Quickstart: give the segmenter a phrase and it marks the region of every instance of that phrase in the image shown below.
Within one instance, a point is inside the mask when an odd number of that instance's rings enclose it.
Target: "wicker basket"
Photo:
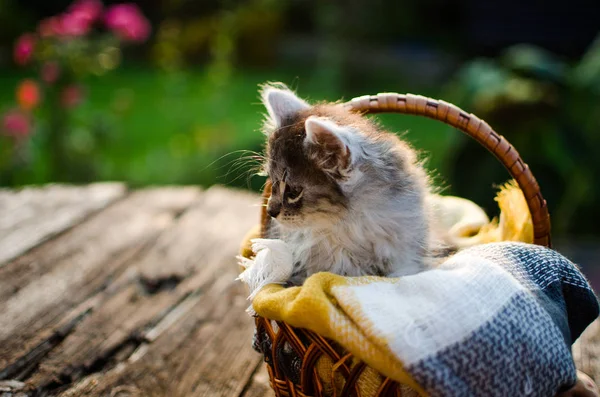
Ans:
[[[329,363],[332,372],[331,379],[342,379],[341,390],[337,395],[346,396],[361,396],[359,381],[364,371],[375,371],[345,351],[337,344],[309,330],[294,328],[282,322],[278,322],[275,328],[269,319],[256,317],[257,332],[262,334],[270,340],[270,350],[263,352],[272,387],[277,396],[325,396],[322,369],[317,365],[323,357]],[[487,123],[451,104],[426,97],[408,94],[384,93],[371,96],[362,96],[340,105],[361,113],[376,113],[391,112],[417,115],[439,120],[462,131],[473,138],[495,155],[516,181],[523,192],[530,211],[534,228],[534,243],[550,247],[550,220],[546,204],[541,194],[537,181],[512,145],[503,137],[495,132]],[[375,396],[399,396],[406,395],[406,387],[382,375]],[[284,345],[291,348],[297,360],[292,363],[279,359]],[[261,234],[265,235],[270,219],[267,215],[264,205],[261,216]],[[270,195],[271,186],[268,180],[262,196],[265,202]]]

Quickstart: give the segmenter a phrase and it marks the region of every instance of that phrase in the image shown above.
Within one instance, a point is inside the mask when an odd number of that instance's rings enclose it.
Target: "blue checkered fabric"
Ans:
[[[576,378],[576,371],[571,352],[571,345],[599,314],[598,300],[585,278],[575,265],[557,252],[543,247],[518,243],[496,243],[483,245],[464,250],[453,257],[450,266],[456,271],[464,261],[471,264],[483,261],[506,270],[498,277],[511,277],[517,280],[515,291],[499,309],[476,329],[456,342],[430,353],[418,362],[414,362],[407,368],[414,378],[432,396],[551,396],[561,389],[574,385]]]

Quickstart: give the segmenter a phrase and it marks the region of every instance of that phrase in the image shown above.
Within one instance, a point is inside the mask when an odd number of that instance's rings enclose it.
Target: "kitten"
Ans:
[[[267,207],[267,214],[272,218],[266,237],[283,239],[292,250],[295,263],[295,269],[290,284],[299,285],[310,275],[322,271],[348,276],[376,275],[381,276],[399,276],[413,274],[426,269],[430,256],[430,215],[424,200],[430,191],[429,181],[425,171],[417,160],[416,152],[395,135],[383,130],[372,121],[339,105],[327,103],[310,105],[281,84],[270,84],[262,89],[262,100],[268,112],[263,131],[267,137],[265,171],[272,182],[272,190]]]

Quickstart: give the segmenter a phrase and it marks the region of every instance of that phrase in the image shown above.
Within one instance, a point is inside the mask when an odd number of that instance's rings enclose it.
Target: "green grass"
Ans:
[[[112,137],[109,146],[96,148],[94,155],[100,165],[98,180],[123,180],[133,185],[164,184],[226,184],[259,188],[262,181],[255,177],[250,184],[244,174],[248,167],[236,170],[235,160],[241,155],[242,150],[261,150],[263,138],[259,131],[263,109],[258,100],[258,85],[267,81],[282,81],[297,87],[300,95],[315,100],[336,100],[342,97],[348,99],[356,95],[386,91],[418,91],[418,87],[411,87],[380,76],[370,86],[368,81],[361,81],[360,87],[372,87],[368,93],[364,91],[332,92],[325,83],[312,79],[310,74],[301,71],[279,70],[264,71],[238,70],[224,83],[216,83],[201,69],[169,74],[150,68],[128,66],[105,76],[91,78],[86,81],[87,102],[75,111],[75,119],[91,120],[95,123],[106,123]],[[419,117],[400,115],[382,115],[378,117],[388,129],[397,132],[408,131],[405,137],[430,157],[428,164],[430,169],[443,169],[449,149],[458,138],[458,133],[437,122]],[[24,73],[4,73],[0,74],[0,110],[14,103],[14,88]]]

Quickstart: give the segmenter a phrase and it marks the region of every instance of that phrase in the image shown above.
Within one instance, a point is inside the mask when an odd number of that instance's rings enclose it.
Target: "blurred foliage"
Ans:
[[[73,120],[89,121],[109,134],[106,145],[94,147],[88,161],[97,165],[97,180],[123,180],[135,186],[154,184],[197,184],[208,186],[216,183],[259,189],[264,179],[252,176],[254,162],[239,159],[247,156],[246,150],[261,152],[265,137],[259,131],[264,110],[258,99],[258,85],[268,80],[274,80],[292,83],[299,71],[289,68],[280,68],[267,71],[233,71],[226,84],[221,85],[217,94],[214,85],[208,81],[206,70],[182,71],[176,74],[166,74],[155,69],[126,64],[116,72],[103,76],[89,76],[81,82],[87,87],[87,100],[70,112]],[[442,124],[427,119],[401,115],[382,115],[377,117],[391,130],[401,132],[408,130],[406,137],[425,152],[437,153],[428,164],[433,169],[440,169],[448,141],[456,138],[456,134],[447,134]],[[361,91],[331,92],[325,82],[314,77],[304,80],[299,90],[300,95],[314,99],[335,100],[365,93]],[[47,180],[44,171],[47,167],[44,158],[33,163],[34,174],[39,176],[26,183],[41,183]],[[0,84],[14,85],[19,76],[0,76]],[[373,92],[385,90],[385,83],[372,81]],[[0,92],[0,103],[12,99],[10,94]]]
[[[460,59],[470,57],[485,40],[507,22],[502,19],[492,26],[493,19],[482,2],[452,2],[441,0],[402,2],[351,0],[344,2],[253,0],[239,1],[231,0],[160,0],[139,3],[155,29],[146,45],[123,48],[109,36],[71,40],[56,65],[64,72],[56,83],[44,82],[45,65],[56,58],[38,59],[29,72],[7,68],[0,75],[0,111],[8,115],[0,128],[12,127],[13,135],[0,138],[0,166],[12,171],[0,176],[0,186],[59,181],[123,180],[135,186],[151,184],[226,184],[259,189],[265,179],[251,176],[264,139],[259,130],[263,110],[258,99],[258,85],[267,81],[283,81],[311,101],[348,99],[357,95],[387,91],[412,92],[448,100],[485,119],[516,146],[537,176],[552,213],[555,231],[562,233],[594,233],[592,218],[600,214],[593,206],[600,193],[593,180],[600,167],[594,152],[598,142],[600,91],[600,45],[598,41],[576,62],[531,45],[512,46],[493,58],[479,58],[460,64]],[[427,165],[444,192],[465,196],[483,205],[492,214],[496,209],[492,185],[504,183],[508,176],[494,158],[472,141],[437,122],[423,118],[396,114],[376,116],[388,129],[400,133],[428,158]],[[0,0],[0,66],[8,64],[4,45],[32,27],[37,20],[55,13],[70,1],[50,2],[34,0],[26,7],[16,0]],[[61,105],[63,89],[74,84],[81,88],[79,105],[67,108]],[[536,33],[535,26],[521,25],[511,37]],[[27,82],[36,72],[42,81],[35,90]],[[28,139],[14,139],[26,127]]]
[[[117,67],[121,60],[121,47],[128,43],[144,42],[150,33],[150,25],[135,4],[117,4],[105,8],[100,0],[76,0],[62,13],[40,20],[34,32],[22,34],[14,43],[13,58],[16,65],[29,69],[36,78],[27,78],[18,83],[15,92],[17,106],[4,111],[0,128],[0,185],[16,185],[48,181],[86,182],[98,178],[98,168],[102,158],[98,156],[111,142],[110,114],[86,118],[74,113],[74,109],[84,100],[85,90],[82,80],[91,75],[101,76]]]
[[[477,59],[464,65],[447,89],[447,98],[458,105],[484,119],[498,132],[504,135],[520,152],[537,178],[550,209],[554,230],[561,234],[568,233],[588,234],[597,233],[596,219],[600,219],[600,208],[596,204],[600,198],[600,188],[596,182],[600,171],[600,157],[598,151],[600,140],[600,36],[579,61],[570,64],[549,52],[535,46],[519,45],[508,48],[495,59]],[[501,183],[507,174],[493,157],[479,148],[477,143],[465,138],[457,141],[448,160],[447,166],[455,193],[484,202],[488,208],[494,208],[485,182]]]
[[[199,16],[187,17],[179,16],[180,12],[171,10],[171,15],[160,22],[152,51],[153,58],[157,65],[167,71],[180,69],[187,64],[200,61],[211,62],[212,73],[227,75],[234,64],[236,55],[244,59],[247,64],[262,66],[271,64],[275,54],[272,50],[272,44],[282,30],[281,10],[284,4],[273,0],[254,0],[232,7],[224,7]]]

